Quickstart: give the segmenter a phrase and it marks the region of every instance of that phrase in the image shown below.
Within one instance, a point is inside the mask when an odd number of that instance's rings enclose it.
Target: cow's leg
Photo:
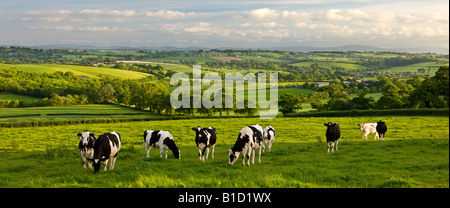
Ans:
[[[166,149],[165,154],[165,159],[167,159],[168,155],[168,150],[170,149]]]
[[[381,140],[384,141],[384,134],[385,133],[381,134],[382,138]]]
[[[259,149],[259,153],[258,162],[260,165],[261,161],[261,151],[262,147],[260,145]]]
[[[378,133],[376,132],[375,134],[374,141],[376,141],[377,136],[379,141],[380,139]]]
[[[210,146],[212,147],[211,159],[214,160],[214,153],[215,145]]]
[[[245,147],[243,151],[242,150],[242,155],[243,161],[242,162],[243,166],[245,166],[245,162],[246,152]]]
[[[262,144],[263,152],[265,152],[265,143],[263,142]]]
[[[149,145],[146,147],[146,157],[149,158],[149,152],[152,147]]]
[[[86,168],[86,156],[81,153],[80,152],[82,159],[83,167],[84,171]]]
[[[163,153],[164,149],[163,151],[163,146],[161,144],[160,149],[160,157],[162,158]]]
[[[110,163],[109,166],[109,170],[113,170],[114,167],[113,166],[114,158],[116,157],[111,157],[109,163]]]
[[[247,158],[247,166],[250,166],[250,160],[252,152],[252,150],[248,150],[247,153],[248,153]]]
[[[268,145],[268,152],[272,151],[271,150],[272,144],[273,141],[269,141],[267,147]]]
[[[209,153],[209,149],[211,148],[208,147],[204,147],[207,148],[206,151],[206,160],[208,160]]]
[[[104,167],[105,165],[104,170],[105,171],[107,171],[107,167],[109,160],[110,159],[106,159],[104,163]]]
[[[201,148],[198,148],[199,158],[200,161],[202,161],[202,152]]]
[[[338,151],[338,140],[334,141],[336,142],[336,151]]]
[[[327,142],[327,148],[328,146],[327,151],[329,154],[330,150],[330,142]]]
[[[334,152],[334,149],[335,141],[332,141],[331,148],[331,152]]]
[[[255,149],[252,149],[252,154],[253,152],[252,159],[252,163],[254,166],[255,153]]]

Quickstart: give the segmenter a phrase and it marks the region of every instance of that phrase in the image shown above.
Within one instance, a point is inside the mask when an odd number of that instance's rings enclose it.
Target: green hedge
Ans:
[[[288,114],[283,116],[288,117],[346,117],[369,116],[449,116],[449,109],[390,109],[388,110],[363,110],[341,111],[332,111],[316,112],[318,111],[313,112],[293,113]]]

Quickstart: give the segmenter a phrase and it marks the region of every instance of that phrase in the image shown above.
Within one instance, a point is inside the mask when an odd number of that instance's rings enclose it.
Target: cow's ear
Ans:
[[[196,128],[194,127],[191,129],[194,131],[196,131]]]
[[[95,137],[95,134],[93,133],[88,134],[93,137]]]
[[[233,152],[230,148],[229,150],[229,154],[233,154]]]
[[[324,123],[324,126],[327,126],[327,123]]]
[[[77,136],[79,137],[83,134],[80,133],[78,133]]]
[[[336,126],[336,123],[333,123],[332,126]]]

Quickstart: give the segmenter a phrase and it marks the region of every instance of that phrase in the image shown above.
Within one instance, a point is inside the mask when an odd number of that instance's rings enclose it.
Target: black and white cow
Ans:
[[[110,132],[112,133],[105,133],[99,136],[94,145],[94,155],[92,161],[93,159],[94,165],[94,169],[96,173],[99,171],[101,165],[101,161],[105,161],[104,166],[105,164],[104,171],[108,170],[107,169],[108,161],[110,161],[110,165],[109,169],[112,170],[114,169],[115,161],[121,146],[121,139],[119,134],[115,132]]]
[[[180,151],[176,145],[172,136],[169,132],[165,131],[158,131],[148,130],[144,132],[144,142],[146,153],[146,157],[149,157],[149,152],[152,147],[158,148],[159,146],[160,150],[160,157],[162,157],[163,151],[166,150],[165,153],[165,157],[167,160],[167,153],[169,149],[172,151],[175,158],[180,159]]]
[[[216,140],[216,130],[212,127],[206,128],[202,128],[199,126],[191,129],[196,132],[196,134],[195,141],[198,149],[199,155],[199,159],[204,162],[205,160],[205,149],[206,151],[206,160],[208,159],[209,151],[210,148],[212,148],[212,153],[211,157],[213,161],[214,159],[214,151]]]
[[[243,164],[245,167],[245,157],[247,154],[247,166],[250,166],[250,157],[253,151],[252,165],[254,164],[255,154],[255,150],[259,148],[259,158],[258,163],[261,163],[261,149],[263,141],[262,135],[263,131],[262,127],[258,125],[251,126],[245,127],[241,130],[234,146],[229,151],[229,165],[233,165],[236,161],[241,153],[243,154]]]
[[[93,163],[88,159],[92,159],[94,151],[94,144],[96,140],[95,134],[89,132],[89,131],[86,130],[82,132],[77,134],[78,137],[80,137],[78,148],[81,155],[83,165],[83,169],[86,169],[86,162],[88,165],[88,169],[92,169],[91,163]]]
[[[327,126],[326,136],[328,149],[327,151],[329,154],[330,150],[330,142],[331,144],[331,152],[334,152],[334,143],[336,143],[336,152],[338,149],[338,140],[340,137],[340,129],[339,125],[335,123],[333,125],[330,121],[329,123],[324,123],[325,126]]]
[[[268,147],[268,152],[272,151],[271,150],[272,145],[274,140],[275,140],[275,129],[273,127],[269,126],[263,129],[263,148],[263,152],[265,152],[265,145],[269,146]]]
[[[386,122],[382,122],[381,120],[378,122],[377,123],[376,131],[378,132],[379,136],[381,136],[381,140],[384,141],[384,137],[387,130],[387,127],[385,123]]]

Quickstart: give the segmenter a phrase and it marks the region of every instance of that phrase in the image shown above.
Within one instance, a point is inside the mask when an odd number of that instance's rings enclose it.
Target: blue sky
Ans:
[[[182,47],[193,46],[217,48],[222,47],[261,47],[306,45],[313,46],[335,46],[355,44],[389,48],[399,47],[403,48],[438,47],[449,48],[449,2],[441,0],[427,1],[386,1],[364,0],[335,1],[327,0],[282,0],[248,1],[240,0],[216,1],[212,0],[190,1],[183,0],[161,1],[103,0],[99,1],[85,0],[74,1],[30,0],[16,0],[14,1],[0,1],[0,45],[26,45],[63,44],[97,45],[102,46],[116,45],[125,46],[173,46]]]

